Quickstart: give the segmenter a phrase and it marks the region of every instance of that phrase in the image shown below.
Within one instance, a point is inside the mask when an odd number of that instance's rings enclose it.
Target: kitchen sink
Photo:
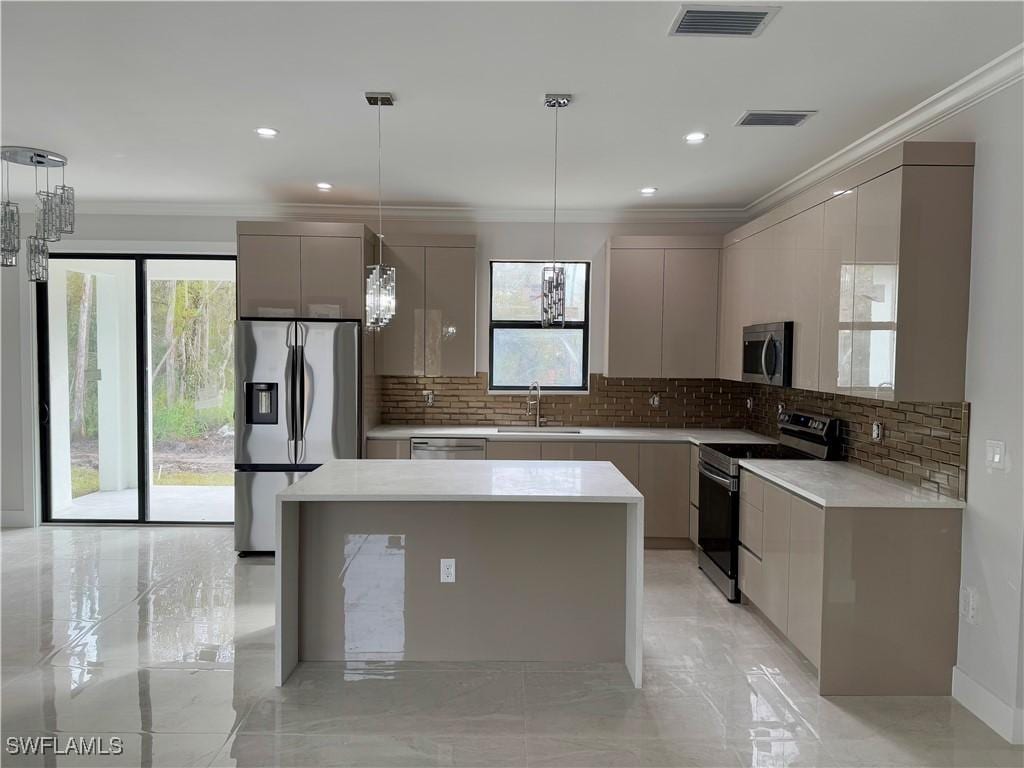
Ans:
[[[526,426],[522,427],[498,427],[497,433],[543,433],[566,434],[580,434],[580,428],[562,427],[533,427]]]

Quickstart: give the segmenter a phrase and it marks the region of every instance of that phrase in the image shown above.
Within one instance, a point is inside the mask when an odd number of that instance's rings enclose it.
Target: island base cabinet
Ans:
[[[790,505],[790,542],[787,635],[796,647],[816,666],[820,664],[821,630],[824,566],[824,511],[798,498],[792,498]]]

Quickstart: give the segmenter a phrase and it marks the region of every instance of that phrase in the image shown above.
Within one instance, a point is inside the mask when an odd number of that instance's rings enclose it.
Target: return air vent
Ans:
[[[798,111],[790,110],[758,111],[750,110],[743,114],[736,124],[738,126],[760,126],[797,127],[803,125],[817,111],[809,110]]]
[[[673,36],[703,36],[754,37],[759,35],[772,17],[779,11],[778,6],[716,5],[696,4],[683,6],[674,21],[669,34]]]

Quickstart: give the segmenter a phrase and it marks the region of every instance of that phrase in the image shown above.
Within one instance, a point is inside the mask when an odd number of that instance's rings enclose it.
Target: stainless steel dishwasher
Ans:
[[[411,442],[411,459],[416,460],[484,460],[486,453],[486,440],[482,438],[413,438]]]

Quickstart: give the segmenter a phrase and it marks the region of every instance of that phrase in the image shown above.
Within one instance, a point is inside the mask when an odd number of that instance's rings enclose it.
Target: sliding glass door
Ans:
[[[43,501],[43,520],[58,522],[231,522],[233,518],[232,480],[233,446],[233,324],[235,316],[235,265],[233,259],[118,256],[110,258],[52,256],[49,282],[38,286],[38,303]]]
[[[50,270],[47,306],[49,401],[44,411],[49,428],[49,479],[50,517],[55,520],[138,520],[140,511],[137,450],[138,416],[136,396],[136,334],[135,267],[132,261],[103,259],[53,259]]]
[[[235,263],[231,261],[164,260],[146,262],[149,375],[148,391],[149,436],[149,519],[156,521],[190,521],[231,522],[233,518],[234,355],[233,332],[235,316]]]

